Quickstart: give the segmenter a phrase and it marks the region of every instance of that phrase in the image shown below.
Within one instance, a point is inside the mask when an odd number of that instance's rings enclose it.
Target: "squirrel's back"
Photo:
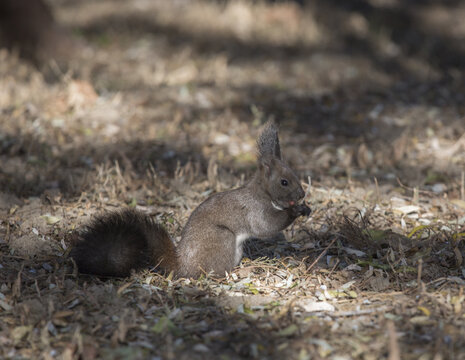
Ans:
[[[165,229],[146,215],[136,210],[128,209],[121,211],[108,213],[93,220],[80,235],[70,254],[78,268],[79,272],[104,276],[128,276],[132,270],[139,270],[152,266],[156,266],[167,272],[177,269],[177,255],[175,247]]]

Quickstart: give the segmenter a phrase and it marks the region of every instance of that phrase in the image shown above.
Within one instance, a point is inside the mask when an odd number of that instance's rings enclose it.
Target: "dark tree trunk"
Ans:
[[[20,55],[31,60],[38,61],[43,56],[41,49],[50,42],[50,38],[56,30],[53,16],[49,7],[41,0],[0,0],[0,29],[4,43],[7,47],[19,49]]]

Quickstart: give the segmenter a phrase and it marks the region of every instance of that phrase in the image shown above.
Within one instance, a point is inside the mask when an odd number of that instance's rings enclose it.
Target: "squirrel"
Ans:
[[[80,234],[70,254],[80,272],[94,275],[126,277],[134,270],[156,267],[167,273],[173,272],[175,277],[197,278],[204,273],[213,272],[213,276],[220,276],[232,270],[241,261],[244,241],[250,238],[268,238],[285,229],[299,216],[308,216],[312,210],[303,203],[298,203],[305,195],[297,175],[282,159],[278,135],[278,129],[274,121],[268,121],[257,140],[258,154],[258,164],[256,173],[248,183],[241,187],[212,195],[199,205],[191,214],[182,232],[181,239],[176,247],[165,229],[146,214],[133,209],[112,212],[99,216],[89,223]]]

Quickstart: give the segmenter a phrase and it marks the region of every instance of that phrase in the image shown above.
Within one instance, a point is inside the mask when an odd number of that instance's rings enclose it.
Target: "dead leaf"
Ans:
[[[405,215],[418,212],[420,211],[420,207],[415,205],[408,205],[404,206],[393,208],[393,211],[401,214]]]
[[[279,331],[278,334],[279,336],[286,337],[291,336],[298,332],[299,328],[294,324],[292,324],[287,327]]]
[[[295,302],[295,305],[300,307],[306,312],[333,312],[335,311],[335,307],[327,302],[321,301],[317,301],[310,299],[299,299],[299,300]]]
[[[450,201],[450,202],[458,207],[463,208],[461,209],[465,209],[465,201],[460,199],[453,199],[451,200]]]
[[[424,326],[433,325],[435,324],[435,321],[428,316],[427,316],[421,315],[423,316],[417,316],[410,318],[410,322],[415,325],[420,325]]]
[[[24,338],[32,331],[33,327],[32,325],[27,325],[29,326],[19,326],[13,329],[11,333],[11,336],[13,340],[14,344],[17,344]]]
[[[49,225],[53,225],[61,221],[61,218],[53,216],[49,214],[45,214],[47,215],[43,215],[42,217],[46,222]]]

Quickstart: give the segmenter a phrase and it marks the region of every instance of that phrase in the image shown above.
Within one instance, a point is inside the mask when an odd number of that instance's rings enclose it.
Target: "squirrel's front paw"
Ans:
[[[303,216],[309,216],[311,214],[312,210],[307,205],[303,204],[302,203],[300,210],[300,215]]]
[[[292,208],[293,215],[296,217],[303,216],[308,216],[311,214],[311,210],[307,205],[303,204],[299,204]]]

